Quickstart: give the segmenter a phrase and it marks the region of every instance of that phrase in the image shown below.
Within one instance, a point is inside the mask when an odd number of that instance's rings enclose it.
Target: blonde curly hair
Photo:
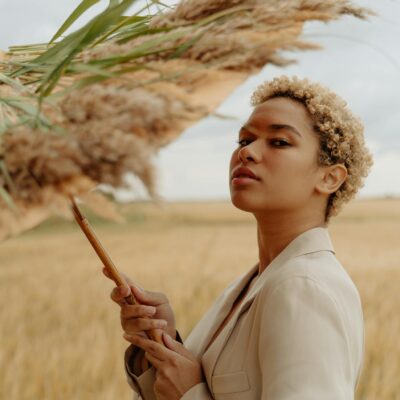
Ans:
[[[367,176],[374,162],[372,156],[364,141],[364,127],[361,121],[349,110],[345,101],[329,89],[317,83],[311,82],[307,79],[300,79],[296,76],[290,77],[284,75],[260,84],[253,93],[251,97],[251,106],[256,106],[271,98],[280,97],[288,97],[304,104],[310,115],[314,125],[314,129],[318,135],[320,145],[318,159],[319,165],[325,165],[344,164],[348,172],[347,178],[337,190],[329,195],[325,216],[325,222],[328,223],[331,217],[337,215],[344,204],[350,201],[364,184],[363,178]]]

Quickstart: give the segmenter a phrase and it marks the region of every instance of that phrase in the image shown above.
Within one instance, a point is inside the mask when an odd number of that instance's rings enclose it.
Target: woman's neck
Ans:
[[[276,226],[272,226],[269,224],[262,224],[258,223],[257,230],[257,234],[259,253],[259,270],[258,274],[262,273],[279,253],[294,239],[299,235],[304,232],[315,227],[327,227],[324,223],[317,222],[311,223],[308,220],[307,223],[299,224],[286,225],[282,223]]]

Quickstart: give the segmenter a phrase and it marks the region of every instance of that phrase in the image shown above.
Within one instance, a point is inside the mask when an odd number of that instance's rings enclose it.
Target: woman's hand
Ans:
[[[199,383],[205,381],[201,364],[193,354],[180,343],[174,340],[164,332],[163,339],[165,347],[161,344],[138,335],[128,335],[124,334],[125,339],[144,350],[146,359],[156,368],[156,379],[154,385],[154,390],[157,400],[179,400],[190,388]]]
[[[147,337],[144,331],[155,329],[165,330],[172,338],[176,338],[176,329],[174,313],[165,294],[157,292],[153,292],[142,289],[138,285],[133,283],[125,274],[121,274],[124,278],[129,286],[118,286],[114,288],[111,293],[111,299],[121,306],[121,324],[125,334],[132,335],[139,335],[143,337]],[[134,305],[128,305],[125,299],[132,292],[140,304]],[[111,279],[105,267],[102,272]]]

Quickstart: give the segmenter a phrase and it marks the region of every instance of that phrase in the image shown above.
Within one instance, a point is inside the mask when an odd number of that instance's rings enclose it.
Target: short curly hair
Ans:
[[[318,83],[311,82],[307,79],[301,79],[296,76],[290,77],[283,75],[259,85],[251,96],[251,106],[256,106],[271,98],[280,97],[288,97],[304,104],[313,122],[314,128],[319,137],[320,149],[318,156],[319,165],[325,165],[344,164],[348,172],[347,178],[337,190],[329,195],[325,215],[325,222],[328,223],[331,217],[337,215],[344,204],[350,201],[364,184],[363,177],[367,176],[374,161],[369,149],[365,146],[364,135],[364,127],[361,121],[349,110],[345,101],[326,87]]]

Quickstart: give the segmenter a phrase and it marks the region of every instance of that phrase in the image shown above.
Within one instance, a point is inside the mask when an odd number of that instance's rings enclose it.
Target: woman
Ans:
[[[361,370],[364,351],[364,331],[362,307],[357,288],[336,257],[327,227],[329,220],[356,194],[373,163],[372,157],[364,143],[362,123],[347,109],[345,102],[325,87],[307,80],[282,76],[259,86],[252,96],[253,112],[239,132],[238,146],[231,156],[229,180],[232,203],[241,210],[252,213],[256,219],[259,260],[249,271],[236,279],[222,293],[183,343],[176,329],[174,314],[164,294],[142,290],[129,280],[130,287],[115,288],[110,296],[121,306],[121,318],[125,338],[130,344],[125,357],[128,381],[135,393],[135,398],[181,400],[260,400],[349,400],[353,398]],[[164,346],[145,338],[143,330],[163,329]],[[126,305],[124,299],[131,289],[142,305]]]

